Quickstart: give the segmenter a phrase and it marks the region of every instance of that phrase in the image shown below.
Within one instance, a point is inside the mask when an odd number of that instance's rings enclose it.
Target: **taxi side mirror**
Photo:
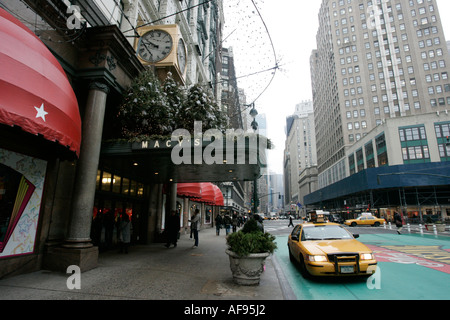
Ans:
[[[299,241],[299,239],[298,235],[291,235],[291,239],[295,241]]]
[[[359,234],[353,234],[353,237],[356,238],[354,239],[359,238]]]

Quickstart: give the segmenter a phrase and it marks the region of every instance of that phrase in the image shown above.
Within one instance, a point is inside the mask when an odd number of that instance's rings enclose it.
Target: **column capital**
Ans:
[[[108,85],[103,82],[95,80],[89,83],[89,90],[96,90],[105,92],[107,94],[109,93],[110,89]]]

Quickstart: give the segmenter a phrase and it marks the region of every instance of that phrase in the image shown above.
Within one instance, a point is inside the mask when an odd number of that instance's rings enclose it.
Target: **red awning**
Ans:
[[[209,205],[222,206],[224,205],[224,200],[223,195],[219,187],[211,183],[177,183],[177,195],[180,197],[186,197],[196,201],[205,203]]]
[[[202,191],[201,187],[199,183],[178,183],[177,186],[177,195],[181,197],[186,197],[194,199],[200,199]]]
[[[81,122],[77,100],[72,88],[64,71],[59,63],[39,38],[30,30],[18,20],[4,10],[0,8],[0,123],[12,126],[19,126],[25,131],[36,135],[41,134],[45,139],[56,142],[79,154],[81,139]]]
[[[218,206],[224,206],[224,198],[222,193],[219,187],[215,185],[213,185],[213,186],[215,193],[215,205]]]
[[[212,183],[200,183],[202,190],[202,196],[200,200],[197,201],[202,202],[203,202],[210,205],[215,205],[215,192]]]

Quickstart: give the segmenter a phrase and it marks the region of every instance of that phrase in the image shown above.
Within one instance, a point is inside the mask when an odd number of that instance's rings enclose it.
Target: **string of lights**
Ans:
[[[179,14],[192,9],[216,0],[206,0],[206,1],[199,3],[196,5],[191,6],[181,10],[174,13],[158,19],[150,22],[145,23],[141,25],[125,31],[123,31],[124,33],[135,30],[135,29],[144,27],[155,23]]]
[[[275,48],[265,21],[258,6],[263,3],[261,0],[230,0],[224,8],[226,20],[225,31],[234,28],[238,25],[238,30],[234,33],[232,38],[228,40],[225,45],[233,48],[233,52],[235,68],[239,73],[248,74],[253,74],[260,70],[264,70],[274,68],[273,73],[263,73],[256,77],[252,77],[250,82],[243,79],[239,80],[238,87],[243,88],[248,101],[256,102],[266,91],[274,79],[278,64]]]

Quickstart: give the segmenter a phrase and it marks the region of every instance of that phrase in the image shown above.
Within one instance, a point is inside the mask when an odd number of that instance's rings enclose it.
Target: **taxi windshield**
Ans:
[[[344,228],[340,226],[336,225],[319,225],[311,227],[303,227],[302,238],[303,241],[326,240],[334,240],[349,239],[353,239],[353,236]]]

